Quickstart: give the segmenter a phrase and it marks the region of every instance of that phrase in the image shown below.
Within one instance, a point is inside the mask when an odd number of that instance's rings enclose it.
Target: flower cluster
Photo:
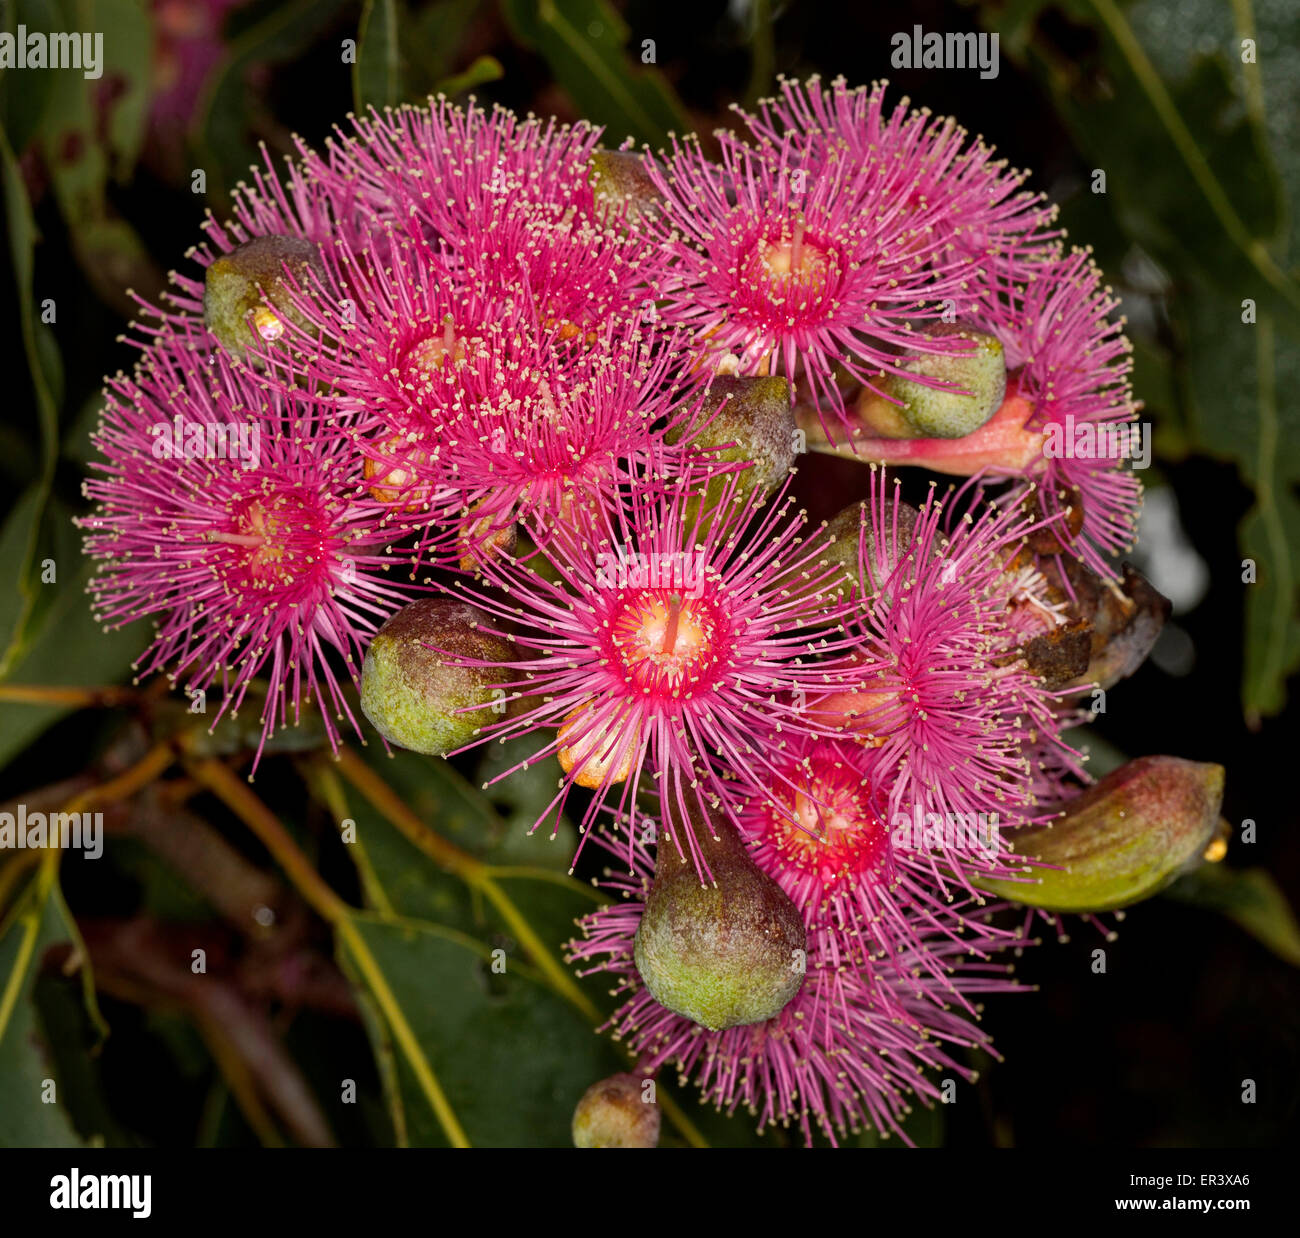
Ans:
[[[670,1061],[720,1105],[815,1133],[899,1129],[912,1093],[935,1098],[935,1071],[967,1076],[960,1049],[988,1044],[976,1023],[981,995],[1013,987],[996,955],[1025,938],[994,918],[990,890],[1030,883],[1016,838],[1040,828],[1087,779],[1061,735],[1101,650],[1080,582],[1116,576],[1111,559],[1130,540],[1140,487],[1121,459],[1056,452],[1053,426],[1125,427],[1134,415],[1122,328],[1090,258],[1064,249],[1045,200],[956,125],[871,89],[792,81],[706,151],[694,137],[657,154],[600,148],[600,130],[439,101],[363,118],[277,175],[269,165],[238,191],[230,220],[209,220],[196,264],[133,328],[136,368],[109,381],[85,526],[96,612],[106,625],[151,618],[157,632],[138,669],[168,673],[191,694],[221,689],[218,717],[264,680],[263,740],[316,698],[337,745],[336,717],[362,730],[352,695],[385,742],[447,757],[510,738],[556,770],[558,791],[536,826],[571,817],[627,870],[608,879],[623,900],[590,916],[570,951],[585,971],[609,971],[626,1000],[611,1022],[649,1074]],[[798,509],[794,463],[809,445],[869,463],[852,504],[820,524]],[[957,494],[922,484],[914,507],[882,464],[970,478]]]

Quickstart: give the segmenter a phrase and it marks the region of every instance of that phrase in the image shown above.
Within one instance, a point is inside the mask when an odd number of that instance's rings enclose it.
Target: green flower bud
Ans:
[[[309,326],[293,306],[285,273],[286,267],[303,292],[311,287],[311,274],[322,280],[326,273],[316,245],[302,238],[270,235],[255,238],[218,257],[207,269],[205,278],[204,311],[206,326],[229,352],[241,360],[253,360],[248,351],[250,343],[269,344],[281,340],[286,331],[286,320],[305,330]]]
[[[797,907],[772,879],[757,868],[735,828],[721,819],[696,824],[695,835],[714,882],[704,886],[692,861],[684,858],[672,840],[660,836],[655,875],[635,938],[633,959],[649,993],[663,1006],[713,1031],[773,1019],[798,992],[805,971],[806,929]]]
[[[514,645],[492,628],[489,616],[478,608],[449,598],[427,598],[413,602],[389,618],[373,637],[363,663],[360,699],[363,712],[384,738],[399,747],[431,755],[443,755],[471,741],[478,729],[506,711],[504,691],[492,687],[502,682],[506,673],[502,666],[461,666],[447,659],[446,654],[496,663],[515,660]],[[457,712],[480,704],[483,708]]]
[[[909,352],[899,357],[899,365],[909,373],[951,384],[948,389],[926,386],[895,374],[885,375],[875,383],[881,392],[902,404],[897,404],[866,388],[857,409],[870,432],[888,438],[963,438],[985,425],[1004,404],[1007,375],[1003,345],[995,336],[956,324],[940,324],[925,333],[930,340],[970,340],[975,347],[952,354]]]
[[[821,551],[815,564],[806,565],[783,581],[782,588],[795,596],[821,594],[829,605],[848,590],[857,590],[861,582],[867,599],[874,596],[901,559],[909,553],[919,513],[916,508],[900,501],[897,506],[897,539],[891,529],[887,544],[878,544],[873,524],[863,502],[854,503],[840,511],[812,536]],[[865,542],[868,570],[866,579],[860,581],[859,549],[860,538]],[[834,575],[815,588],[811,582],[827,568],[838,569]]]
[[[610,214],[617,218],[625,211],[623,217],[630,226],[655,208],[661,196],[646,172],[641,157],[635,153],[600,149],[593,154],[589,162],[589,176],[598,209],[603,205]]]
[[[717,375],[711,381],[700,410],[693,422],[672,427],[666,438],[675,443],[688,436],[693,446],[711,450],[710,455],[721,462],[745,462],[751,465],[736,475],[736,498],[742,497],[758,486],[771,494],[785,481],[796,458],[797,429],[787,379],[779,377]],[[727,478],[715,478],[709,497],[716,485],[719,495],[726,488]]]
[[[1016,854],[1060,867],[1026,869],[1039,878],[1036,884],[981,878],[981,888],[1018,903],[1053,911],[1084,913],[1115,910],[1154,895],[1200,861],[1217,830],[1225,773],[1220,765],[1194,762],[1168,756],[1149,756],[1130,761],[1069,802],[1060,816],[1048,825],[1016,830],[1011,837]]]
[[[576,1148],[655,1148],[658,1143],[661,1121],[659,1106],[653,1099],[646,1099],[646,1078],[628,1073],[619,1073],[594,1084],[585,1092],[575,1108],[572,1123],[573,1142]]]

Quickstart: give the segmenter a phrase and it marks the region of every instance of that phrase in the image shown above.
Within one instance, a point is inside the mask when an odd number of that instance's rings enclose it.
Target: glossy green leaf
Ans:
[[[505,1147],[568,1147],[572,1109],[588,1085],[620,1068],[605,1039],[595,1036],[581,1015],[537,980],[529,969],[511,959],[503,972],[494,972],[491,950],[446,928],[413,921],[395,922],[357,915],[353,920],[378,971],[367,978],[352,959],[348,968],[362,986],[373,992],[376,984],[385,984],[416,1047],[403,1046],[403,1035],[393,1036],[406,1138],[412,1146],[445,1146],[448,1134],[419,1078],[434,1078],[471,1145]]]

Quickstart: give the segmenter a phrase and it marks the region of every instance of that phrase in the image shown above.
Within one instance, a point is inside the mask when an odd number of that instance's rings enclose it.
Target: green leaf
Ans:
[[[40,431],[41,461],[39,478],[17,507],[4,531],[5,566],[11,569],[17,592],[17,605],[6,623],[6,648],[0,663],[0,677],[10,668],[24,638],[39,596],[38,546],[58,449],[58,411],[63,380],[57,350],[48,339],[48,330],[37,323],[33,303],[35,247],[39,237],[21,173],[5,133],[0,130],[0,171],[3,175],[9,248],[17,286],[21,334],[36,404]]]
[[[401,0],[365,0],[358,29],[356,62],[353,67],[353,92],[355,109],[360,112],[371,106],[381,109],[407,100],[407,74],[404,56],[405,30],[410,21]]]
[[[38,978],[33,994],[37,1018],[55,1067],[59,1102],[70,1113],[72,1126],[93,1146],[124,1147],[140,1146],[140,1141],[124,1128],[114,1112],[101,1067],[102,1059],[97,1050],[101,1037],[87,1009],[80,985],[61,976],[45,974]]]
[[[89,6],[89,17],[80,17],[87,11],[83,4],[76,5],[82,29],[105,32],[103,77],[121,84],[110,105],[100,109],[113,178],[123,183],[131,176],[145,141],[153,75],[154,30],[148,6],[141,0],[98,0]],[[87,84],[94,89],[98,83],[92,81]]]
[[[504,819],[485,795],[459,775],[454,766],[444,760],[401,751],[388,758],[378,749],[368,749],[367,760],[425,824],[458,847],[490,865],[500,885],[551,950],[559,955],[564,942],[574,936],[574,920],[605,901],[595,890],[565,875],[573,853],[573,832],[552,842],[544,833],[526,834],[537,813]],[[322,783],[315,783],[318,796],[335,815],[341,814],[354,821],[357,841],[347,847],[358,868],[368,905],[378,913],[439,923],[476,934],[482,940],[507,941],[509,931],[493,904],[471,891],[462,879],[448,874],[350,788],[340,804],[331,804]],[[531,769],[511,778],[505,804],[520,805],[539,793]]]
[[[53,75],[48,72],[10,72],[0,75],[0,126],[8,136],[14,152],[21,155],[40,128],[51,93]],[[5,4],[0,12],[0,29],[15,35],[20,24],[33,31],[53,31],[61,27],[57,6],[50,0],[18,0],[12,4]]]
[[[1223,914],[1258,940],[1278,957],[1294,966],[1300,967],[1300,925],[1285,896],[1271,875],[1261,868],[1239,870],[1208,862],[1179,880],[1165,893],[1176,900]]]
[[[1242,703],[1249,723],[1283,708],[1286,678],[1300,666],[1300,631],[1293,622],[1300,583],[1300,411],[1286,395],[1300,379],[1300,287],[1295,274],[1300,155],[1286,122],[1300,104],[1300,74],[1287,58],[1264,53],[1300,39],[1300,9],[1283,5],[1261,7],[1210,0],[1147,0],[1122,6],[1114,0],[1021,0],[1013,5],[982,5],[985,22],[1001,31],[1004,49],[1035,70],[1088,165],[1106,173],[1105,194],[1084,192],[1062,209],[1073,234],[1091,240],[1100,235],[1114,258],[1134,252],[1151,260],[1164,277],[1156,311],[1134,319],[1169,317],[1177,346],[1168,365],[1162,339],[1140,339],[1136,382],[1154,420],[1154,443],[1161,454],[1179,458],[1194,450],[1234,463],[1257,500],[1238,530],[1241,558],[1255,561],[1256,583],[1241,583],[1245,613]],[[1062,16],[1094,34],[1095,52],[1077,53],[1088,41],[1075,36],[1068,55],[1052,42]],[[1256,40],[1257,63],[1242,60],[1242,40]]]
[[[58,888],[56,867],[44,861],[0,932],[0,1147],[72,1147],[80,1145],[63,1091],[64,1086],[47,1052],[44,1030],[32,995],[46,951],[63,943],[71,943],[81,959],[84,1000],[94,1022],[103,1030],[102,1021],[95,1006],[84,945]],[[47,1079],[54,1081],[53,1103],[45,1103]]]
[[[641,66],[639,54],[634,58],[623,51],[631,30],[606,0],[503,0],[503,10],[518,40],[544,56],[559,84],[569,93],[581,115],[607,128],[606,142],[616,144],[628,135],[657,148],[665,144],[669,132],[683,133],[692,128],[681,103],[658,70]]]
[[[4,676],[7,667],[20,656],[23,646],[24,635],[36,595],[40,592],[39,578],[33,579],[33,552],[44,508],[45,490],[40,485],[29,487],[17,501],[0,530],[0,576],[7,581],[14,581],[17,587],[6,591],[0,597],[0,647],[5,651],[0,658],[0,679]]]
[[[451,762],[394,748],[390,756],[379,744],[366,747],[366,762],[395,789],[414,812],[446,838],[477,857],[498,864],[527,864],[567,871],[576,847],[576,830],[566,821],[553,841],[548,827],[531,835],[527,832],[556,793],[559,767],[553,758],[514,772],[509,778],[484,790],[466,780]],[[486,746],[478,776],[481,783],[523,761],[529,749],[528,739]]]
[[[247,76],[256,67],[283,62],[301,53],[350,0],[293,0],[289,3],[261,7],[265,15],[242,31],[227,46],[225,56],[207,80],[190,129],[207,179],[208,199],[221,203],[226,200],[229,188],[255,158],[256,151],[249,138],[251,127],[251,98]]]
[[[448,1133],[421,1078],[434,1080],[470,1145],[498,1147],[568,1147],[573,1106],[591,1083],[620,1069],[616,1057],[573,1008],[536,980],[525,966],[510,960],[503,974],[494,973],[489,949],[441,926],[357,916],[352,920],[374,967],[368,974],[351,951],[345,963],[358,986],[372,995],[386,987],[387,997],[378,1001],[397,1046],[397,1075],[407,1138],[412,1146],[445,1146]]]
[[[146,643],[147,633],[139,623],[111,632],[103,632],[92,617],[85,592],[93,567],[80,553],[79,539],[65,509],[57,503],[51,507],[56,582],[37,586],[48,592],[48,607],[38,631],[32,630],[1,678],[42,685],[94,685],[114,683],[127,676],[131,663]],[[0,765],[8,761],[54,723],[72,711],[68,706],[7,705],[0,712]]]
[[[501,79],[504,75],[504,70],[499,61],[487,54],[475,59],[464,71],[441,79],[434,84],[433,93],[440,93],[452,97],[471,91],[484,84]]]
[[[86,7],[65,3],[61,27],[66,30],[87,29],[104,33],[102,77],[90,80],[78,69],[51,70],[52,89],[41,127],[43,160],[80,267],[101,299],[124,310],[131,304],[123,299],[122,288],[133,285],[152,290],[163,283],[137,233],[113,210],[106,192],[110,177],[127,178],[143,141],[148,96],[147,67],[152,61],[152,29],[142,5],[134,0],[102,0]],[[106,106],[102,88],[110,80],[123,83],[123,93]]]
[[[413,18],[414,35],[409,50],[410,59],[419,63],[424,81],[435,82],[451,77],[461,55],[461,50],[471,23],[483,5],[483,0],[441,0],[441,2],[424,6]],[[444,94],[456,93],[444,88]]]
[[[431,95],[456,96],[503,77],[505,71],[496,57],[482,54],[457,72],[465,36],[482,0],[449,0],[429,6],[414,16],[400,0],[365,0],[358,32],[357,59],[353,69],[353,93],[357,110],[420,102]]]

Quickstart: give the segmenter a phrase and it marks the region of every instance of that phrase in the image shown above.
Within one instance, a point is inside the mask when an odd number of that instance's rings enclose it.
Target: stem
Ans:
[[[550,952],[495,880],[485,864],[442,838],[426,826],[376,774],[350,750],[340,746],[339,759],[342,775],[405,837],[447,871],[459,877],[493,903],[536,966],[547,978],[551,985],[587,1017],[599,1023],[602,1015],[576,984],[568,972]]]
[[[333,926],[341,943],[356,964],[403,1051],[449,1141],[454,1147],[469,1148],[469,1141],[425,1057],[382,972],[351,917],[352,909],[325,883],[268,807],[223,763],[211,757],[193,765],[191,772],[254,832],[314,910]]]
[[[353,785],[371,805],[416,846],[447,871],[462,878],[472,885],[477,883],[479,870],[486,868],[478,859],[443,838],[425,825],[375,772],[348,747],[339,745],[338,766],[345,779]]]
[[[64,811],[68,813],[83,812],[92,805],[127,799],[153,782],[172,764],[175,754],[170,744],[165,742],[156,745],[135,765],[108,781],[88,788],[72,797]]]
[[[0,701],[37,705],[65,705],[77,707],[113,707],[134,702],[140,699],[141,694],[136,689],[117,686],[87,687],[15,684],[0,684]]]

